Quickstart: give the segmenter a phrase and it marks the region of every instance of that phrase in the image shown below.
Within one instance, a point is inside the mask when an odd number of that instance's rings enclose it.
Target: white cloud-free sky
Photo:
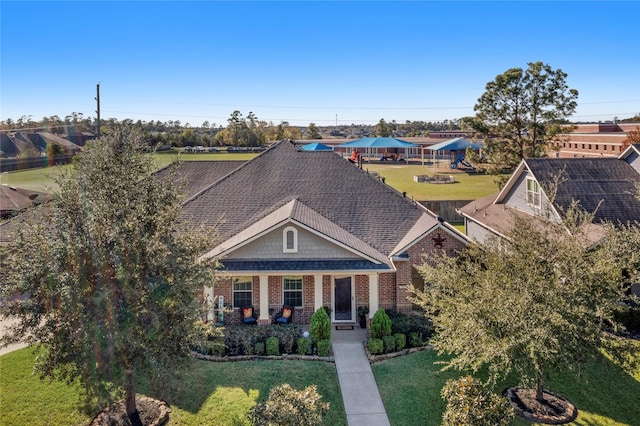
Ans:
[[[312,122],[323,125],[379,122],[381,118],[403,122],[407,120],[439,121],[473,115],[473,108],[488,82],[511,67],[527,68],[527,63],[541,61],[566,72],[568,85],[580,92],[574,121],[594,121],[630,117],[640,112],[640,1],[574,1],[366,2],[320,1],[252,2],[92,1],[1,1],[0,6],[0,120],[82,113],[86,117],[96,117],[96,84],[100,83],[101,119],[177,120],[196,126],[206,121],[224,126],[234,109],[246,116],[251,111],[261,120],[305,126]]]

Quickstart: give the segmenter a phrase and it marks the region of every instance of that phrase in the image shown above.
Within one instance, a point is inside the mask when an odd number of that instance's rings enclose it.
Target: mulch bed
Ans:
[[[516,387],[505,389],[504,395],[513,407],[517,415],[529,421],[546,424],[562,424],[571,422],[577,417],[578,411],[574,405],[564,398],[547,390],[544,390],[543,397],[543,401],[538,401],[535,396],[535,390]]]
[[[136,406],[138,410],[141,421],[144,426],[161,426],[167,423],[172,410],[166,402],[139,395],[136,399]],[[132,426],[126,413],[126,409],[124,401],[119,401],[106,408],[93,419],[89,426]]]

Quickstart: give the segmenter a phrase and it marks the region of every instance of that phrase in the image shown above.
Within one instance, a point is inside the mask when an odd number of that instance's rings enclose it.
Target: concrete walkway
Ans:
[[[344,405],[349,426],[391,426],[389,421],[376,384],[363,344],[366,339],[366,330],[357,328],[353,330],[332,330],[332,347]]]
[[[23,343],[17,343],[1,348],[0,349],[0,355],[2,355],[27,346],[27,344]],[[0,322],[0,336],[4,336],[5,332],[5,328],[15,324],[18,320],[10,319],[2,319]]]

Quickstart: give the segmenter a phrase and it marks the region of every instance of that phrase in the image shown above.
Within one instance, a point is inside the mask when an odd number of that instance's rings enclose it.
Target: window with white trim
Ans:
[[[541,193],[539,183],[535,179],[531,178],[526,178],[526,194],[527,204],[533,207],[540,208],[541,206]]]
[[[283,301],[285,305],[290,305],[296,307],[303,307],[303,281],[302,277],[290,276],[285,276],[283,279]]]
[[[252,277],[233,277],[233,307],[239,307],[248,306],[253,304],[252,299],[252,292],[253,282]]]
[[[289,226],[285,228],[283,232],[283,253],[298,253],[298,241],[297,228]]]

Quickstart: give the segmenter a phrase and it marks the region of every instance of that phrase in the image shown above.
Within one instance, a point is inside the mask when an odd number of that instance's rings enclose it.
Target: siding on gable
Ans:
[[[530,173],[526,168],[519,177],[511,190],[505,197],[503,203],[508,206],[535,216],[543,216],[543,213],[547,213],[548,209],[550,214],[553,211],[547,207],[549,207],[549,200],[543,188],[541,188],[541,208],[536,208],[527,204],[526,189],[526,181]],[[558,223],[561,219],[553,212],[553,217],[547,218]]]
[[[283,232],[284,228],[292,225],[288,224],[272,231],[258,239],[230,253],[228,257],[234,259],[329,259],[358,258],[359,256],[320,237],[300,227],[296,227],[298,238],[298,253],[283,253]]]
[[[639,153],[633,152],[629,155],[628,155],[625,161],[631,165],[634,170],[640,174],[640,155],[637,154]]]
[[[471,220],[467,218],[465,221],[465,230],[467,237],[482,244],[485,244],[491,236],[496,236],[496,234],[491,231],[477,222]]]

